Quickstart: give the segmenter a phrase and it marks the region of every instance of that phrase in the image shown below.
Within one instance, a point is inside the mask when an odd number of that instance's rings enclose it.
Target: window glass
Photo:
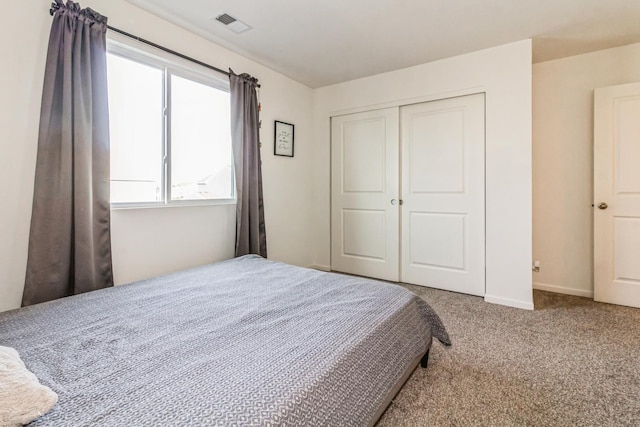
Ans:
[[[178,66],[162,59],[118,46],[107,54],[109,97],[111,155],[111,203],[130,204],[164,204],[231,199],[235,197],[230,129],[230,92],[219,88],[225,84],[200,70],[193,70]]]
[[[163,95],[163,70],[109,54],[108,59],[108,71],[111,166],[111,202],[153,202],[161,200],[162,165]]]
[[[230,141],[229,93],[176,75],[171,75],[171,196],[172,200],[195,200],[225,198],[233,198],[233,193],[231,139]]]

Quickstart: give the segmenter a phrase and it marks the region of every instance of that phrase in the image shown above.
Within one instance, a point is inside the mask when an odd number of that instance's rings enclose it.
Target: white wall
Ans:
[[[117,285],[170,272],[180,269],[204,264],[233,257],[235,237],[235,204],[215,206],[177,207],[154,209],[149,208],[135,209],[120,209],[112,211],[112,251],[114,275]]]
[[[82,6],[92,8],[107,16],[111,25],[222,68],[231,67],[238,73],[247,72],[260,79],[263,128],[261,132],[264,186],[269,258],[305,266],[312,264],[312,252],[308,243],[310,239],[312,164],[312,107],[313,91],[309,88],[120,0],[83,0]],[[51,19],[48,12],[51,0],[10,2],[6,4],[0,17],[0,57],[2,61],[0,84],[0,202],[0,311],[18,307],[21,301],[26,263],[32,197],[40,103],[45,59]],[[122,283],[233,256],[234,241],[234,206],[222,206],[119,210],[113,212],[112,230],[115,282]],[[275,118],[295,124],[295,158],[273,156],[273,122]]]
[[[486,301],[532,309],[531,245],[531,40],[527,40],[448,59],[318,89],[314,98],[315,136],[314,154],[315,160],[314,178],[315,246],[315,264],[327,268],[330,262],[330,117],[334,115],[482,92],[486,93]]]
[[[20,306],[26,265],[26,252],[31,210],[40,103],[50,19],[46,10],[34,10],[34,2],[13,2],[6,5],[0,16],[0,56],[2,63],[0,70],[0,273],[0,311]],[[43,9],[47,9],[46,2],[39,2]]]
[[[533,258],[541,261],[541,271],[534,274],[534,288],[589,297],[593,296],[593,184],[593,92],[595,88],[640,81],[640,43],[536,64],[533,72]]]

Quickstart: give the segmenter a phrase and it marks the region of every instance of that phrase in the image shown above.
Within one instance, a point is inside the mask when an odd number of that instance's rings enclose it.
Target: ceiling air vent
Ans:
[[[225,13],[224,13],[214,18],[217,20],[222,23],[226,25],[228,25],[232,23],[237,21],[236,19],[229,15]]]
[[[243,22],[238,20],[226,13],[223,13],[216,16],[215,20],[225,25],[229,29],[237,33],[242,33],[251,29],[251,27]]]

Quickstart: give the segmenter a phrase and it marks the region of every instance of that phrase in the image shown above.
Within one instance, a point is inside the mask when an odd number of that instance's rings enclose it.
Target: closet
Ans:
[[[483,296],[485,292],[485,100],[483,93],[332,117],[331,122],[331,264],[332,270],[398,282],[403,282]]]

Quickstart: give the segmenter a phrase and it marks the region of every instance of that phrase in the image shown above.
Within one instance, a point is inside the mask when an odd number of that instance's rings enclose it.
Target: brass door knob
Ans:
[[[599,209],[604,210],[608,208],[608,204],[604,202],[602,202],[597,205],[597,206]]]

